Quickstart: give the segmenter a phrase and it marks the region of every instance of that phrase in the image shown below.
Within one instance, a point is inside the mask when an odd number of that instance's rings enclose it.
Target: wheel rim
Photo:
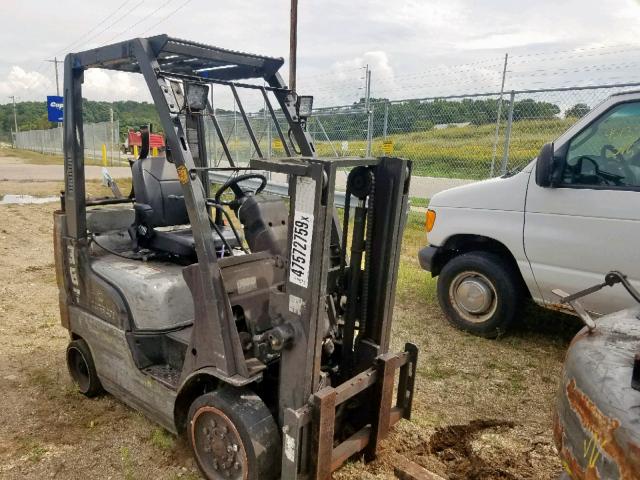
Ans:
[[[465,320],[472,323],[481,323],[490,319],[496,311],[498,298],[496,289],[492,282],[484,275],[478,272],[472,271],[466,271],[456,275],[450,285],[449,292],[450,303],[459,315]]]
[[[90,378],[89,367],[84,356],[80,350],[73,347],[69,349],[68,356],[68,361],[72,378],[78,386],[81,392],[85,392],[88,391],[90,383]]]
[[[209,479],[244,480],[248,479],[248,465],[246,452],[238,431],[234,425],[226,415],[215,407],[203,406],[195,413],[191,425],[191,439],[195,454],[202,469]]]

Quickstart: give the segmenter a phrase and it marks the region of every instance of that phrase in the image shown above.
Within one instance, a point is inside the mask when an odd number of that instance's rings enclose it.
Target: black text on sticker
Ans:
[[[311,214],[296,211],[294,215],[294,219],[291,243],[290,272],[289,277],[291,282],[303,287],[307,288],[308,284],[309,270],[313,230],[313,215]]]

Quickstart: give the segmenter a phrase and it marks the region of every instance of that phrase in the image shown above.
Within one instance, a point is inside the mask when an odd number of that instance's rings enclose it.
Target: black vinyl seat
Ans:
[[[135,212],[135,222],[132,228],[132,233],[139,246],[152,250],[195,259],[195,244],[192,232],[189,226],[189,220],[181,185],[178,178],[175,166],[163,157],[150,157],[136,160],[132,165],[132,179],[135,198],[134,208]],[[230,227],[226,227],[221,230],[225,239],[232,248],[239,247],[238,242]],[[221,251],[225,246],[222,238],[212,229],[216,249]]]

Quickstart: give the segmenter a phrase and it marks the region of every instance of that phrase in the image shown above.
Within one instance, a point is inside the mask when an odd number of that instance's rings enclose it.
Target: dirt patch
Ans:
[[[492,478],[512,479],[516,478],[498,465],[490,465],[473,448],[472,441],[482,431],[506,428],[512,428],[516,425],[512,422],[497,420],[475,420],[468,424],[449,426],[438,428],[427,443],[427,453],[435,455],[446,465],[450,479],[459,479],[478,480]]]

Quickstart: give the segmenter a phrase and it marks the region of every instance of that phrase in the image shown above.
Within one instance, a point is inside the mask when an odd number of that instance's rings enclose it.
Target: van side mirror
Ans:
[[[546,143],[541,149],[536,162],[536,169],[535,176],[536,184],[542,187],[553,187],[554,159],[554,147],[553,143]]]

